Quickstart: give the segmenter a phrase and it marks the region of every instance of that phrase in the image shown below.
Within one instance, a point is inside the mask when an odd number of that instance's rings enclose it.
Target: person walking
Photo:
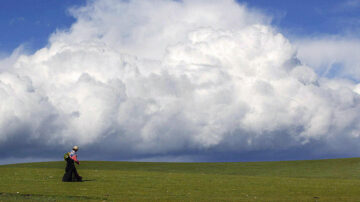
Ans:
[[[63,182],[82,181],[82,178],[78,173],[75,166],[75,163],[80,164],[79,160],[77,158],[77,152],[79,148],[78,146],[74,146],[72,150],[64,155],[64,158],[67,163],[66,165],[65,172],[65,173],[62,180]]]

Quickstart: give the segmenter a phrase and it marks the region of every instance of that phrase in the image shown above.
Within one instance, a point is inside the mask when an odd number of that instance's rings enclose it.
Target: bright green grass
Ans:
[[[79,173],[88,181],[82,182],[66,183],[60,181],[64,172],[65,162],[52,162],[6,165],[0,167],[0,201],[22,200],[37,201],[143,201],[285,201],[360,201],[360,158],[352,158],[344,159],[305,161],[232,163],[145,163],[123,162],[97,162],[83,161],[78,168]]]

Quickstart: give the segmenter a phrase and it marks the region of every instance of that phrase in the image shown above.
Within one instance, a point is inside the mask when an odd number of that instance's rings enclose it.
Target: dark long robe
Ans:
[[[82,178],[78,173],[76,169],[74,160],[69,157],[70,158],[66,158],[67,165],[66,163],[65,173],[62,180],[64,182],[82,181]]]

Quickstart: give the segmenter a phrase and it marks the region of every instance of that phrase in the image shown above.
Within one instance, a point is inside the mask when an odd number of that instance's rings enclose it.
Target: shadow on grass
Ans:
[[[84,182],[97,181],[94,179],[84,179],[86,180],[78,181],[77,180],[71,181],[63,181],[61,182],[68,183],[75,183]]]
[[[14,200],[12,199],[19,200],[34,200],[49,201],[68,200],[74,201],[81,200],[107,200],[107,198],[101,197],[96,197],[80,196],[62,195],[64,196],[50,195],[33,194],[17,193],[6,193],[0,192],[0,201],[5,200]]]
[[[97,181],[94,179],[86,179],[81,181],[84,181],[82,182],[93,181]]]

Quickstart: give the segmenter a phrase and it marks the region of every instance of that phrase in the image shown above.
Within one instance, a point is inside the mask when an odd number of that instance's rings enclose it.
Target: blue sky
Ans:
[[[0,52],[6,52],[8,53],[20,45],[24,45],[29,51],[38,49],[46,45],[49,35],[58,29],[68,28],[73,23],[75,19],[69,15],[67,11],[70,7],[83,5],[86,1],[81,0],[16,0],[2,0],[0,3],[0,25],[1,29],[0,36]]]
[[[273,24],[289,37],[325,35],[340,35],[344,34],[359,35],[360,23],[360,0],[349,0],[345,1],[341,0],[305,0],[301,1],[293,0],[246,0],[248,1],[239,0],[239,2],[246,3],[250,8],[259,9],[263,12],[273,17]],[[6,53],[10,52],[20,45],[24,45],[28,51],[34,51],[46,45],[49,35],[57,29],[66,29],[76,20],[69,14],[67,10],[72,7],[86,4],[86,0],[2,0],[0,4],[0,26],[2,31],[0,33],[0,52]]]
[[[292,0],[273,0],[269,1],[265,0],[250,0],[244,1],[251,7],[259,8],[274,17],[274,24],[277,26],[293,35],[306,35],[329,34],[343,34],[349,31],[358,30],[360,26],[360,1],[356,0],[304,0],[300,1]]]

